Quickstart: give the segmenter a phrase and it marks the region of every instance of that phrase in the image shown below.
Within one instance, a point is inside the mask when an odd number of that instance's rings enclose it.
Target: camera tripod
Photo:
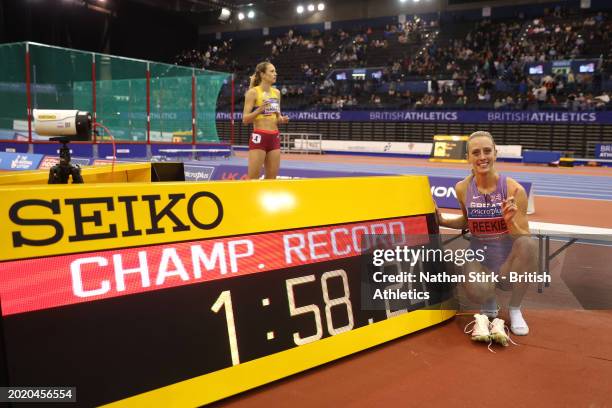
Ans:
[[[67,184],[71,175],[73,184],[80,184],[84,183],[81,173],[81,169],[80,166],[71,164],[70,148],[66,144],[71,140],[66,137],[53,137],[48,140],[60,142],[62,146],[59,152],[60,162],[49,169],[49,175],[48,184]]]

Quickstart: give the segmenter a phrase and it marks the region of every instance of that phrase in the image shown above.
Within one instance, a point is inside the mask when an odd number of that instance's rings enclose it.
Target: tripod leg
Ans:
[[[84,182],[83,177],[82,179],[81,171],[80,167],[76,166],[72,166],[71,169],[73,184],[83,184]]]
[[[55,165],[49,169],[49,173],[48,184],[62,184],[61,177],[61,169],[59,165]]]

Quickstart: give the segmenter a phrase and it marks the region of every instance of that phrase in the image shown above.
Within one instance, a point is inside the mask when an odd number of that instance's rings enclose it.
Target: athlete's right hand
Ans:
[[[270,102],[267,100],[265,100],[262,105],[257,108],[258,113],[262,113],[262,112],[266,111],[266,109],[270,106]]]

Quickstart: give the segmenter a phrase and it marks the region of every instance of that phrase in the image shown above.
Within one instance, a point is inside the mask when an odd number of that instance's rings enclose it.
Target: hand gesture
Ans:
[[[283,124],[285,124],[289,122],[289,118],[290,117],[286,116],[279,115],[278,119],[278,123]]]
[[[257,110],[259,113],[263,113],[264,112],[268,109],[270,105],[270,101],[268,100],[264,100],[262,105],[257,108]]]
[[[512,195],[507,197],[502,203],[502,212],[504,220],[508,226],[512,222],[518,210],[518,207],[516,203],[516,197],[519,191],[519,187],[516,187]]]

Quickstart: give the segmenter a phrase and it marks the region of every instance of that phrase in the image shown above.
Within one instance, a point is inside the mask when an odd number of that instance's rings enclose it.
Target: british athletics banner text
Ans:
[[[541,111],[537,112],[527,111],[311,111],[283,111],[292,121],[323,121],[394,122],[434,122],[457,123],[523,123],[546,124],[612,124],[612,112],[547,112]],[[226,112],[217,112],[216,120],[230,121],[230,114]],[[235,113],[234,120],[241,120],[242,113]]]

